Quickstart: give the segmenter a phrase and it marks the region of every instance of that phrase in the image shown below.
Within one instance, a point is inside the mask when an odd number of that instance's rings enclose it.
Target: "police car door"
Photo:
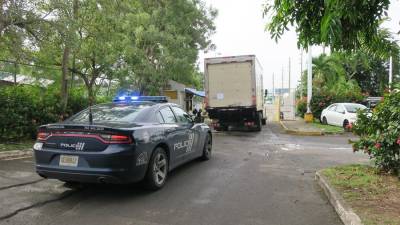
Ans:
[[[175,116],[173,112],[169,106],[165,106],[159,110],[159,112],[163,120],[164,133],[166,137],[170,150],[171,148],[170,155],[170,168],[173,168],[183,162],[184,152],[180,150],[178,145],[177,147],[177,143],[181,143],[184,138],[184,132],[180,129]]]
[[[178,123],[179,129],[181,129],[184,134],[183,136],[184,138],[180,145],[184,153],[185,157],[185,161],[190,159],[194,157],[190,156],[195,156],[198,150],[197,145],[199,133],[199,131],[192,129],[194,124],[193,123],[189,117],[189,115],[182,109],[178,107],[174,106],[172,108],[177,119]]]

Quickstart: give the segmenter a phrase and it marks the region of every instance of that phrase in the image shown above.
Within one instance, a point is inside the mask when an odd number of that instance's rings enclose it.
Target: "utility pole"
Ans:
[[[312,114],[310,105],[312,96],[312,50],[310,45],[308,48],[308,59],[307,78],[307,113],[306,113],[304,118],[306,122],[312,122],[313,120],[313,116]]]
[[[274,100],[275,98],[275,77],[273,72],[272,77],[272,86],[273,84],[272,93]]]
[[[302,76],[303,70],[303,49],[301,49],[300,65],[300,85],[301,83]],[[304,97],[303,96],[303,89],[301,84],[300,86],[300,98]]]
[[[283,85],[284,79],[284,68],[282,65],[281,83],[281,94],[283,98],[283,91],[284,83]]]
[[[291,59],[289,56],[289,64],[288,73],[289,83],[288,84],[289,92],[290,94],[291,86]]]
[[[390,56],[389,63],[389,90],[391,91],[392,82],[393,76],[393,71],[392,73],[393,68],[391,67],[393,67],[392,62],[392,56]]]

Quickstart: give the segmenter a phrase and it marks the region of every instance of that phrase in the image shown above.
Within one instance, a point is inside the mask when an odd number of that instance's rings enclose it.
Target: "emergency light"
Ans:
[[[163,103],[167,102],[167,97],[165,96],[140,96],[137,92],[133,91],[132,91],[122,90],[124,91],[119,91],[112,101],[115,103],[127,103],[131,102],[148,101],[152,102]]]

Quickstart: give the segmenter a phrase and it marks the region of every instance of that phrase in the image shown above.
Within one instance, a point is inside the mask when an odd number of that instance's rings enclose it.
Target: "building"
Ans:
[[[164,89],[162,94],[168,97],[168,102],[174,103],[182,106],[187,112],[191,112],[194,108],[197,105],[201,106],[203,102],[203,97],[204,99],[205,95],[204,91],[199,91],[195,89],[187,87],[183,84],[172,80],[169,80],[167,85]]]

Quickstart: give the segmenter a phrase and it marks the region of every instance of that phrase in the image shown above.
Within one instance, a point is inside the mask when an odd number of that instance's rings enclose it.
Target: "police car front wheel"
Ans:
[[[168,159],[166,153],[164,149],[159,147],[155,149],[150,160],[148,169],[146,174],[145,181],[146,188],[150,190],[157,190],[163,187],[166,181],[168,173]]]

